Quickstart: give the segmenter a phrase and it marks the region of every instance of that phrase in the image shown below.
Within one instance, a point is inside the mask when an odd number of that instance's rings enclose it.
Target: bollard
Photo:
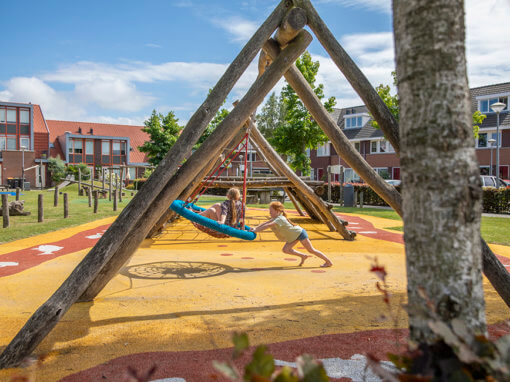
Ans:
[[[64,208],[64,218],[68,218],[69,214],[68,207],[68,194],[66,193],[63,194]]]
[[[364,193],[362,190],[360,193],[360,197],[359,201],[360,205],[360,208],[363,208],[363,203]]]
[[[2,204],[3,224],[3,228],[8,228],[9,226],[9,212],[8,195],[6,194],[2,194]]]
[[[91,188],[88,188],[88,207],[91,207],[92,205],[92,192]]]
[[[113,179],[113,170],[114,169],[110,168],[109,173],[109,201],[112,201],[112,197]]]
[[[20,188],[18,187],[16,187],[16,199],[14,200],[19,201],[20,195]]]
[[[113,211],[117,211],[117,199],[118,191],[116,190],[114,190],[113,195]]]
[[[43,198],[44,195],[43,194],[39,194],[38,197],[38,222],[42,222],[44,221]]]
[[[78,194],[79,196],[83,196],[82,182],[81,169],[82,168],[78,168]]]
[[[354,191],[354,199],[353,206],[356,207],[357,207],[358,203],[358,191]]]
[[[57,207],[58,205],[59,193],[58,186],[55,186],[54,197],[54,207]]]
[[[97,213],[98,209],[98,199],[99,191],[95,190],[97,191],[94,191],[94,213]]]

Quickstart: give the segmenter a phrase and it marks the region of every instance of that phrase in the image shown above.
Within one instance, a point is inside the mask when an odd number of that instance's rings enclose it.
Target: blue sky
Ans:
[[[7,17],[3,18],[4,41],[0,75],[0,101],[40,103],[47,119],[134,124],[142,124],[154,109],[164,113],[173,110],[184,125],[245,43],[279,2],[274,0],[145,0],[90,0],[86,2],[63,0],[6,1],[2,8]],[[391,8],[391,0],[315,0],[314,6],[345,49],[362,69],[374,86],[383,83],[389,84],[394,66]],[[471,87],[510,81],[510,61],[508,51],[510,44],[510,0],[466,0],[468,72]],[[325,84],[325,95],[337,97],[337,107],[355,106],[362,103],[316,39],[309,48],[313,58],[321,63],[318,81]],[[227,100],[227,108],[236,99],[240,99],[257,76],[255,62],[243,76]],[[281,90],[282,80],[275,90]]]

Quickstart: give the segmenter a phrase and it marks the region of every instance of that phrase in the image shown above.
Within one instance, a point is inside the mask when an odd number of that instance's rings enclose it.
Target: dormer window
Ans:
[[[345,129],[357,128],[360,128],[364,126],[369,119],[369,118],[368,114],[364,113],[362,114],[347,114],[344,116],[345,124],[344,123]]]
[[[331,155],[330,154],[330,143],[328,142],[323,145],[317,147],[317,157],[322,157]]]
[[[503,111],[507,111],[508,109],[508,95],[504,95],[506,96],[494,96],[484,97],[483,99],[479,99],[478,101],[479,107],[479,111],[482,113],[493,113],[493,111],[490,107],[493,103],[501,102],[507,105],[503,110]]]

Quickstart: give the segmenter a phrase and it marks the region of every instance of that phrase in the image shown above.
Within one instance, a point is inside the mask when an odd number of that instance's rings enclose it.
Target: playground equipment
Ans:
[[[251,137],[278,175],[287,177],[295,187],[288,193],[312,216],[320,220],[347,240],[353,240],[355,233],[346,229],[346,223],[339,220],[302,180],[291,171],[260,134],[250,117],[277,82],[284,76],[329,138],[338,154],[398,213],[402,214],[400,194],[371,168],[354,148],[321,104],[299,71],[293,64],[313,38],[302,28],[307,24],[361,98],[398,154],[400,150],[397,122],[370,83],[337,41],[317,13],[309,0],[283,0],[251,38],[189,121],[177,141],[143,187],[62,285],[32,316],[0,356],[0,367],[4,368],[19,365],[24,358],[32,352],[64,315],[75,301],[91,301],[117,273],[128,260],[154,226],[159,222],[173,200],[187,198],[218,161],[213,160],[247,125],[252,127]],[[259,61],[260,75],[242,99],[202,145],[178,168],[206,128],[239,78],[261,49],[265,50]],[[510,306],[510,275],[483,241],[484,271],[505,302]],[[275,39],[268,40],[276,29]]]

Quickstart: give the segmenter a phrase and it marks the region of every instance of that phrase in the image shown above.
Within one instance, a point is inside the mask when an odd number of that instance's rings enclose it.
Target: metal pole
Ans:
[[[24,145],[22,148],[22,175],[21,179],[22,185],[21,183],[21,188],[24,192]]]
[[[497,112],[497,127],[496,146],[496,187],[499,187],[499,183],[500,171],[499,167],[500,159],[500,152],[499,148],[500,144],[499,131],[499,126],[500,122],[499,120],[500,112]]]
[[[493,144],[491,141],[490,154],[490,174],[488,175],[492,176],[493,174],[493,167],[492,169],[493,165]]]

